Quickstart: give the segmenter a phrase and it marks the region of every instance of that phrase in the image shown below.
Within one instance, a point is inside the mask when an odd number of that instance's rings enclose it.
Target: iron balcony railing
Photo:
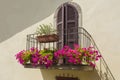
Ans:
[[[103,57],[103,55],[97,63],[96,61],[96,69],[100,77],[101,78],[97,80],[115,80],[115,79],[108,66]],[[80,27],[80,32],[82,36],[81,35],[81,39],[83,39],[84,43],[81,45],[86,46],[87,44],[85,43],[87,43],[85,39],[84,41],[84,38],[88,39],[90,43],[89,44],[93,46],[97,51],[98,49],[99,54],[101,54],[102,55],[95,42],[91,35],[82,27]]]
[[[82,27],[79,27],[78,30],[77,34],[78,32],[78,44],[82,47],[86,47],[93,46],[94,48],[94,49],[98,50],[99,54],[101,54],[102,55],[95,42],[91,35]],[[99,76],[98,80],[115,80],[115,79],[108,66],[103,57],[104,56],[102,56],[99,61],[95,62],[96,66],[95,68],[97,71],[99,75]],[[39,43],[36,39],[36,37],[39,35],[37,34],[31,34],[27,35],[27,38],[26,49],[28,49],[32,47],[35,47],[41,50],[42,49],[45,47],[46,48],[56,49],[57,47],[57,42],[42,43]],[[69,34],[65,34],[63,35],[67,35]],[[73,33],[68,33],[71,34]]]

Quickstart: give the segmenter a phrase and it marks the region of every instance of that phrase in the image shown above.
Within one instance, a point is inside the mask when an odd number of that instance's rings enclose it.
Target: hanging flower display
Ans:
[[[19,52],[16,54],[16,58],[20,64],[24,65],[26,64],[30,64],[34,66],[39,65],[45,65],[46,67],[47,68],[53,65],[55,63],[64,64],[68,63],[66,64],[79,64],[83,65],[84,64],[89,65],[93,67],[97,66],[95,65],[95,61],[98,61],[99,60],[101,56],[98,52],[98,51],[93,48],[94,47],[82,48],[78,46],[80,45],[75,44],[73,49],[72,49],[68,46],[64,46],[62,49],[58,50],[54,50],[46,49],[46,48],[42,50],[37,50],[39,49],[35,48],[34,47],[28,50],[23,50]]]

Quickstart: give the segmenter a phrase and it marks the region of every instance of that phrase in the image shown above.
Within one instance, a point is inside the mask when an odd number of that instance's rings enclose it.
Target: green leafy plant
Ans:
[[[52,24],[51,23],[49,24],[45,24],[39,25],[39,26],[36,31],[37,34],[41,34],[48,35],[53,34],[55,31],[55,29],[54,29]]]
[[[51,50],[47,48],[46,48],[42,50],[41,50],[39,54],[41,54],[41,56],[45,57],[46,55],[49,56],[49,60],[51,60],[53,57],[54,50]]]
[[[43,24],[38,27],[36,31],[36,33],[39,35],[36,37],[37,41],[38,41],[42,43],[53,42],[55,42],[59,40],[58,35],[57,36],[56,31],[51,23],[49,24]]]

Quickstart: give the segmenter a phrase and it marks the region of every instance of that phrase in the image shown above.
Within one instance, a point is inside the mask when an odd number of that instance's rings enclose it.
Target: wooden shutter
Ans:
[[[63,28],[63,8],[61,7],[58,12],[57,17],[57,28],[59,39],[59,40],[57,44],[58,49],[60,49],[64,46],[62,45],[63,43],[63,36],[62,38],[63,33],[62,28],[63,30],[62,26]]]
[[[66,29],[67,33],[67,37],[66,35],[67,39],[66,44],[72,48],[73,48],[73,44],[78,44],[78,13],[76,9],[72,6],[70,5],[66,5],[66,24],[65,22],[66,26],[67,30]]]
[[[78,80],[78,78],[70,77],[56,77],[56,80]]]
[[[57,28],[59,37],[59,41],[57,45],[58,47],[58,49],[60,49],[65,45],[67,45],[71,47],[72,48],[73,48],[73,44],[76,44],[74,43],[78,44],[78,13],[76,9],[71,5],[67,4],[63,4],[63,6],[59,9],[57,17]]]

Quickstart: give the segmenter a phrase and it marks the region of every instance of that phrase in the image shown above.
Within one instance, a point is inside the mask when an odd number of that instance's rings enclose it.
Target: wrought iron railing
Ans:
[[[100,79],[98,80],[115,80],[115,79],[108,66],[103,57],[103,55],[100,59],[100,61],[96,62],[96,69],[100,77]],[[85,47],[89,46],[93,46],[94,48],[94,49],[98,50],[99,54],[101,54],[102,55],[95,42],[90,34],[82,27],[78,28],[80,29],[80,33],[81,37],[80,36],[81,40],[81,43],[84,48],[85,45]],[[87,40],[86,41],[86,39],[87,39]]]
[[[81,47],[86,47],[86,48],[90,46],[93,46],[95,50],[98,50],[99,54],[101,54],[102,55],[95,42],[92,37],[83,27],[79,27],[77,34],[78,32],[78,45],[79,43]],[[100,78],[97,80],[115,80],[115,79],[108,66],[103,57],[104,56],[102,56],[99,61],[95,62],[96,66],[95,69],[96,69],[98,73]],[[57,42],[42,43],[38,42],[36,38],[38,35],[39,34],[30,34],[28,35],[27,36],[27,40],[26,49],[28,49],[32,47],[35,47],[39,49],[43,49],[44,47],[54,49],[58,48],[57,47]],[[65,33],[64,35],[66,35]]]
[[[57,42],[54,42],[42,43],[37,40],[37,36],[39,36],[39,34],[31,34],[27,35],[26,49],[27,50],[33,47],[35,47],[41,50],[45,48],[57,49],[56,48],[56,46]]]

